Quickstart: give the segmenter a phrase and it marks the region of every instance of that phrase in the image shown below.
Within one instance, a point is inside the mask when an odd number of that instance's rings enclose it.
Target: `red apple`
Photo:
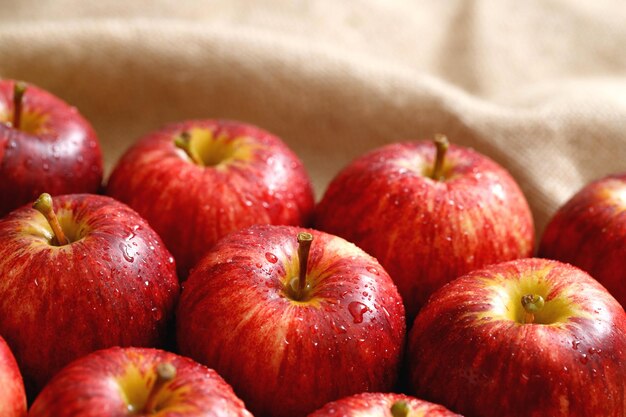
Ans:
[[[93,353],[74,361],[57,374],[36,399],[29,413],[29,417],[117,417],[130,416],[209,417],[252,417],[240,399],[236,397],[231,388],[217,373],[187,358],[161,350],[142,348],[124,348],[114,347]]]
[[[0,220],[0,332],[11,347],[21,369],[29,393],[35,393],[62,367],[74,359],[101,348],[118,345],[127,346],[157,346],[163,343],[178,295],[179,286],[175,273],[174,261],[157,235],[139,215],[123,204],[104,196],[83,194],[55,196],[53,210],[49,195],[42,196],[35,204],[36,208],[22,207]]]
[[[128,204],[144,216],[159,234],[176,259],[180,278],[185,279],[189,271],[218,239],[233,231],[255,224],[272,224],[301,225],[307,222],[314,205],[311,183],[302,164],[294,153],[277,137],[254,126],[229,121],[195,120],[171,125],[142,139],[125,154],[114,169],[107,187],[108,194]],[[152,209],[157,204],[160,210]]]
[[[445,283],[467,272],[485,265],[532,255],[534,239],[533,220],[525,198],[514,180],[504,169],[488,158],[470,149],[450,145],[446,154],[447,142],[441,135],[436,142],[438,150],[429,142],[412,142],[391,144],[372,151],[349,164],[331,183],[316,210],[315,227],[347,239],[378,259],[396,283],[405,303],[408,318],[412,319],[431,294]]]
[[[8,346],[2,337],[0,339],[0,416],[5,417],[26,417],[26,396],[22,379],[18,366]]]
[[[452,417],[459,415],[448,410],[445,407],[402,394],[390,393],[361,393],[338,400],[327,404],[320,409],[310,414],[308,417],[358,417],[362,416],[375,417]]]
[[[330,401],[364,391],[390,391],[395,384],[403,347],[405,331],[405,317],[401,299],[393,282],[376,260],[345,240],[325,233],[286,226],[256,226],[231,234],[218,242],[200,263],[185,283],[177,313],[177,336],[180,352],[214,369],[228,381],[256,417],[271,416],[276,417],[303,416]]]
[[[582,189],[557,211],[544,232],[540,245],[539,256],[570,263],[586,271],[606,287],[622,306],[626,305],[626,173],[613,175],[593,182]]]
[[[620,305],[601,285],[580,269],[560,262],[541,259],[524,259],[494,265],[470,273],[446,285],[433,295],[417,317],[410,333],[408,355],[411,385],[417,396],[442,404],[466,416],[501,417],[549,416],[554,417],[622,417],[626,415],[626,314]]]
[[[12,210],[36,198],[44,191],[53,194],[86,193],[96,193],[101,184],[103,172],[101,149],[96,135],[92,127],[80,114],[77,110],[51,94],[34,86],[10,80],[0,80],[0,197],[0,218]]]

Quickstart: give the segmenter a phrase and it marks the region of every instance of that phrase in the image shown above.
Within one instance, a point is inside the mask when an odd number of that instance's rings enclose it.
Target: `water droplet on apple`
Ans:
[[[130,252],[128,246],[120,242],[119,247],[121,249],[124,259],[129,262],[134,262],[134,258]]]
[[[12,149],[17,147],[17,142],[14,140],[10,140],[9,142],[8,140],[7,147],[8,149]]]
[[[590,347],[588,350],[588,352],[590,355],[597,354],[601,353],[601,349],[597,349],[593,347]]]
[[[344,325],[337,325],[335,321],[333,320],[331,320],[331,326],[335,332],[335,333],[340,334],[344,334],[348,331],[347,330]]]
[[[354,301],[348,305],[348,309],[353,318],[354,323],[358,324],[363,322],[363,317],[365,313],[369,311],[368,307],[362,303]]]
[[[377,269],[373,267],[369,266],[365,268],[368,269],[366,270],[373,274],[376,275],[378,275],[379,274]]]
[[[154,307],[151,309],[153,318],[157,321],[159,321],[161,320],[163,315],[161,311],[156,307]]]
[[[265,255],[266,259],[271,263],[276,263],[278,259],[277,258],[275,255],[269,252],[266,252]]]
[[[582,354],[582,355],[579,360],[581,364],[587,364],[589,360],[587,354]]]
[[[572,342],[572,349],[577,350],[580,343],[580,341],[575,340],[573,341]]]

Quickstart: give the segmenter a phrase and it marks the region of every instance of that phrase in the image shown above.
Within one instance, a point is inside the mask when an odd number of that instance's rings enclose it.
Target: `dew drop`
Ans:
[[[277,257],[273,254],[269,252],[266,252],[265,255],[266,259],[271,263],[276,263],[277,261]]]
[[[159,321],[162,319],[163,315],[161,311],[156,307],[154,307],[150,310],[152,311],[152,316],[154,320]]]
[[[340,334],[344,334],[348,331],[347,330],[344,325],[336,325],[338,324],[334,321],[331,321],[331,326],[335,332],[335,333]]]
[[[587,354],[582,354],[582,355],[579,360],[581,364],[587,364],[589,360]]]
[[[363,322],[363,317],[365,313],[369,311],[368,307],[362,303],[354,301],[348,305],[348,309],[353,318],[354,323],[358,324]]]
[[[129,251],[129,247],[123,243],[120,243],[119,246],[120,250],[121,249],[123,256],[125,260],[132,263],[134,260],[134,258]]]
[[[365,269],[371,273],[375,275],[378,275],[378,270],[376,268],[369,266]]]

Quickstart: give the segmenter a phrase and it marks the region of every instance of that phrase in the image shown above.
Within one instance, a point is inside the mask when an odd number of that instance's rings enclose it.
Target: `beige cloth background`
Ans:
[[[57,94],[76,106],[94,125],[104,146],[108,168],[137,137],[166,123],[191,118],[219,117],[251,121],[279,135],[301,156],[315,181],[318,199],[331,178],[354,157],[383,144],[399,140],[427,138],[435,132],[445,132],[454,142],[476,148],[508,168],[520,183],[532,207],[539,231],[558,205],[591,179],[626,169],[626,6],[621,1],[519,0],[432,1],[366,0],[347,2],[329,0],[217,1],[4,0],[0,9],[0,76],[28,80]]]

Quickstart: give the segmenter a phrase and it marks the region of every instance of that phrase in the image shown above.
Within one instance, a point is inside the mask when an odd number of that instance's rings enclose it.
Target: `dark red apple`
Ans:
[[[60,371],[38,396],[30,410],[29,417],[119,417],[127,416],[196,417],[252,417],[242,402],[233,392],[231,387],[215,372],[187,358],[161,350],[142,348],[123,348],[115,347],[92,353],[73,362]]]
[[[12,353],[8,346],[2,337],[0,337],[0,417],[26,417],[26,396],[22,378],[18,366]]]
[[[588,184],[559,209],[549,223],[542,237],[539,252],[539,256],[570,263],[586,271],[608,289],[611,294],[624,306],[626,306],[626,173],[606,177]]]
[[[256,226],[231,234],[219,241],[200,263],[185,283],[177,313],[177,336],[180,352],[214,369],[227,380],[256,417],[268,416],[279,417],[303,416],[330,401],[363,391],[389,391],[394,387],[402,354],[405,331],[405,317],[401,299],[393,282],[376,260],[349,242],[326,233],[286,226]]]
[[[338,400],[327,404],[320,409],[310,414],[308,417],[422,417],[453,417],[459,415],[450,411],[443,406],[401,394],[391,393],[361,393]]]
[[[196,120],[170,125],[143,138],[122,157],[111,176],[107,188],[108,194],[128,204],[144,216],[159,234],[176,259],[180,278],[185,279],[189,271],[217,240],[230,232],[255,224],[303,225],[307,222],[313,209],[314,200],[310,180],[300,160],[279,138],[256,127],[232,121]]]
[[[623,417],[626,413],[626,314],[617,301],[598,283],[582,270],[567,264],[543,259],[523,259],[490,266],[470,273],[448,284],[434,294],[416,318],[409,337],[408,357],[412,389],[419,397],[442,404],[468,417],[518,417],[539,416],[562,417]]]
[[[529,256],[533,253],[534,233],[532,216],[523,194],[513,179],[504,169],[488,158],[470,149],[450,145],[446,154],[447,141],[439,136],[438,152],[431,142],[411,142],[391,144],[372,151],[349,164],[331,183],[316,210],[315,227],[347,239],[378,259],[397,285],[407,310],[407,315],[410,321],[430,295],[445,283],[469,271],[488,264]]]
[[[158,346],[163,343],[178,295],[179,287],[175,272],[175,262],[157,235],[139,215],[127,206],[108,197],[82,194],[55,197],[53,210],[49,194],[37,200],[36,209],[27,206],[17,209],[0,221],[0,332],[11,347],[21,369],[29,394],[36,392],[62,367],[74,359],[98,349],[113,346]]]
[[[77,110],[51,94],[32,85],[9,80],[0,80],[0,197],[0,218],[12,210],[35,199],[44,191],[54,195],[74,193],[94,193],[98,191],[102,181],[103,170],[102,155],[98,139],[92,127]]]

